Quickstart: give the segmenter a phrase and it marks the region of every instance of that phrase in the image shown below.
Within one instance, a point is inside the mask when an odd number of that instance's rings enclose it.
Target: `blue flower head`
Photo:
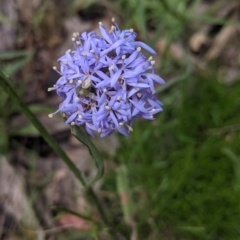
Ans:
[[[164,80],[154,73],[154,62],[151,57],[147,59],[140,49],[144,49],[152,54],[157,54],[154,50],[144,43],[136,40],[136,33],[131,29],[121,31],[113,18],[112,18],[113,25],[110,30],[106,29],[100,21],[99,26],[102,37],[98,36],[95,32],[74,33],[72,39],[75,50],[68,50],[63,56],[58,59],[60,63],[60,71],[53,67],[61,76],[55,85],[48,90],[55,90],[62,100],[58,110],[54,113],[61,112],[67,124],[80,126],[85,125],[86,131],[93,136],[95,131],[102,137],[112,134],[115,130],[127,136],[132,129],[133,122],[135,118],[153,119],[153,115],[162,111],[162,103],[156,99],[154,83],[164,84]],[[52,117],[53,113],[48,115]]]

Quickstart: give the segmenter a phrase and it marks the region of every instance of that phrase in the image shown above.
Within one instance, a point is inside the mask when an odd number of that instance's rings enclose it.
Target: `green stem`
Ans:
[[[93,190],[89,185],[81,173],[76,166],[70,159],[58,144],[53,137],[52,137],[41,123],[29,109],[20,98],[15,91],[8,81],[11,81],[8,76],[5,75],[1,69],[0,70],[0,85],[3,89],[11,98],[16,105],[35,127],[37,129],[44,139],[54,151],[65,163],[73,173],[80,182],[82,183],[86,190],[86,192],[94,203],[98,210],[105,224],[110,227],[110,232],[114,237],[114,239],[117,239],[111,228],[111,225],[98,198]]]
[[[78,127],[77,126],[73,126],[72,128],[71,126],[71,131],[74,136],[88,148],[89,152],[93,158],[93,160],[94,160],[98,170],[96,177],[88,184],[89,186],[96,181],[102,177],[104,172],[104,167],[103,160],[100,153],[99,152],[88,136]]]

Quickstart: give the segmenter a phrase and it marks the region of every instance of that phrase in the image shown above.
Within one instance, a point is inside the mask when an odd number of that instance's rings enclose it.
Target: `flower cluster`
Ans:
[[[131,29],[121,31],[115,21],[115,19],[112,19],[113,25],[110,30],[106,29],[100,21],[99,26],[102,37],[98,36],[95,32],[74,33],[72,40],[75,49],[66,51],[65,55],[59,58],[60,66],[60,71],[53,67],[61,76],[55,85],[48,90],[56,90],[57,93],[63,100],[57,112],[48,115],[51,117],[56,113],[60,111],[68,124],[80,126],[85,125],[87,132],[93,136],[96,131],[103,137],[111,134],[116,130],[126,136],[132,129],[132,125],[135,118],[152,119],[154,114],[162,111],[162,103],[156,99],[154,83],[164,84],[164,80],[154,73],[154,62],[151,57],[147,58],[141,51],[142,48],[152,54],[156,54],[154,50],[144,43],[136,40],[136,33]]]

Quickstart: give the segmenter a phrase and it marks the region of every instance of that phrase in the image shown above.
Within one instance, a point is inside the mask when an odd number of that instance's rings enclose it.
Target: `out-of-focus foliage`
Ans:
[[[79,11],[94,4],[103,4],[105,8],[113,10],[122,21],[121,28],[133,28],[138,34],[140,40],[147,40],[155,49],[160,40],[164,40],[166,47],[155,59],[160,62],[159,74],[167,80],[167,84],[157,90],[164,105],[164,111],[152,122],[136,121],[133,132],[129,138],[120,138],[121,145],[114,158],[118,171],[111,171],[105,174],[101,195],[107,201],[102,201],[112,221],[116,223],[120,232],[128,235],[136,223],[138,239],[143,240],[174,240],[178,239],[185,240],[211,240],[222,239],[227,240],[240,239],[240,206],[239,202],[240,194],[240,84],[238,76],[233,83],[229,83],[225,77],[219,78],[219,68],[225,67],[215,59],[215,64],[210,64],[200,56],[200,70],[188,56],[192,56],[189,52],[189,40],[192,34],[201,26],[208,31],[216,27],[222,28],[232,24],[236,27],[239,23],[233,19],[217,17],[216,13],[225,6],[233,4],[234,0],[227,1],[183,0],[128,0],[102,1],[96,0],[88,1],[76,0],[68,4],[69,9],[61,9],[69,14],[79,18]],[[64,37],[60,34],[48,34],[52,31],[60,28],[65,20],[58,11],[53,12],[50,6],[54,2],[43,1],[42,7],[38,9],[29,25],[33,25],[33,35],[42,41],[39,46],[49,45],[58,46]],[[8,138],[13,130],[9,124],[9,120],[16,111],[8,97],[3,92],[0,96],[0,131],[3,135],[0,139],[0,153],[8,151]],[[14,50],[10,52],[0,53],[0,61],[3,61],[9,75],[14,76],[32,59],[33,50]],[[72,239],[76,238],[97,239],[98,229],[92,232],[70,231],[60,231],[56,236],[60,239]],[[181,59],[176,59],[171,52],[171,46],[177,42],[183,52]],[[0,15],[0,24],[15,25],[4,15]],[[31,186],[34,201],[38,199],[39,189]],[[206,11],[198,10],[206,4],[210,4]],[[120,224],[126,222],[131,225],[128,229]],[[24,92],[22,84],[17,93]],[[30,131],[22,128],[23,135]],[[130,202],[123,202],[129,198]]]
[[[140,239],[146,239],[152,231],[161,239],[176,239],[176,235],[181,239],[239,239],[240,204],[238,200],[240,196],[239,188],[240,154],[239,146],[240,136],[239,130],[240,126],[240,83],[236,82],[233,86],[227,86],[218,82],[214,74],[198,74],[167,94],[165,104],[165,111],[151,125],[143,122],[138,122],[131,137],[127,141],[123,141],[116,158],[120,162],[125,164],[129,170],[131,186],[134,192],[137,209],[139,231]]]

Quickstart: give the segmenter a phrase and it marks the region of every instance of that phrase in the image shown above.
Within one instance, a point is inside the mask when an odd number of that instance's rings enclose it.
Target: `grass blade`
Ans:
[[[140,25],[140,29],[142,33],[145,43],[146,41],[147,43],[148,39],[146,27],[146,22],[144,9],[142,4],[142,0],[136,0],[137,11],[138,13],[138,17]]]
[[[99,152],[90,139],[79,127],[75,126],[73,126],[72,128],[71,126],[71,131],[74,136],[87,147],[89,151],[95,162],[96,166],[98,170],[97,174],[94,179],[90,182],[90,185],[95,182],[103,176],[104,170],[104,165],[103,160]]]
[[[4,74],[0,67],[0,85],[6,93],[10,96],[12,100],[15,104],[25,115],[36,128],[42,136],[44,139],[52,148],[58,156],[62,159],[77,178],[85,187],[87,185],[86,181],[74,163],[70,160],[66,154],[51,135],[49,134],[45,128],[32,112],[29,109],[26,105],[17,94],[13,88],[8,82],[9,80],[8,76]]]
[[[18,51],[4,52],[0,53],[0,60],[9,60],[20,57],[25,57],[32,54],[32,50],[20,50]]]
[[[120,196],[121,200],[121,204],[125,221],[126,223],[131,224],[132,220],[133,222],[133,217],[134,207],[132,199],[131,192],[128,180],[127,169],[125,166],[120,166],[117,170],[117,185],[118,193]]]

